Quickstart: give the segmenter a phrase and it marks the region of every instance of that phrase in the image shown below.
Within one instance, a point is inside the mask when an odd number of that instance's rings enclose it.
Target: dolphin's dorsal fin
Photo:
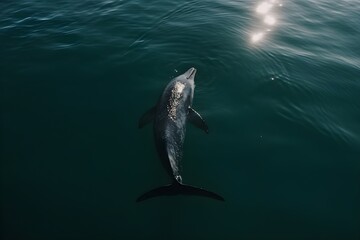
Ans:
[[[206,123],[203,119],[200,114],[190,107],[189,106],[188,119],[194,126],[195,126],[201,129],[207,133],[209,132],[208,127]]]
[[[151,108],[142,115],[139,121],[138,127],[141,128],[143,127],[154,120],[156,111],[156,106],[155,106]]]

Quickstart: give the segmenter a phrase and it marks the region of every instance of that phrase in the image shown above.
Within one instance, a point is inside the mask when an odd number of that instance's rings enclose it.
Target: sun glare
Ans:
[[[274,25],[276,23],[276,19],[272,16],[268,15],[270,16],[266,16],[264,19],[264,23],[266,23],[268,25]]]
[[[256,33],[252,35],[251,40],[253,43],[260,41],[264,36],[264,33],[262,32],[258,32],[260,33]]]
[[[256,9],[256,12],[262,14],[266,14],[271,9],[273,5],[271,3],[267,2],[262,2],[261,5],[260,3]]]
[[[278,22],[277,16],[278,12],[277,8],[283,6],[282,1],[278,0],[259,0],[261,1],[257,4],[253,6],[255,6],[254,12],[257,14],[255,14],[257,23],[254,25],[256,25],[254,31],[251,31],[250,38],[251,43],[257,43],[264,40],[265,36],[267,38],[273,30],[273,29]]]

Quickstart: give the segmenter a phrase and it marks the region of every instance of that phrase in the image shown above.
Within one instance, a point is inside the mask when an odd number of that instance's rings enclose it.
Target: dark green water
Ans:
[[[143,0],[119,1],[51,1],[1,0],[0,5],[1,156],[1,239],[300,239],[360,239],[360,4],[356,0],[338,1],[247,1],[147,1]],[[170,79],[193,66],[197,68],[194,106],[207,121],[211,133],[207,135],[192,126],[188,126],[183,162],[183,181],[215,191],[227,199],[224,203],[205,198],[184,196],[155,198],[138,204],[134,200],[145,191],[170,182],[158,159],[152,139],[152,127],[137,130],[137,122],[142,113],[153,105]]]

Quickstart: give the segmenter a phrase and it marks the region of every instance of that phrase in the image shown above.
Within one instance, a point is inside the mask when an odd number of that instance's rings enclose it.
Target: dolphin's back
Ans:
[[[175,79],[168,84],[158,102],[154,124],[154,132],[156,147],[163,164],[170,174],[175,177],[180,176],[180,164],[182,157],[182,152],[183,144],[185,139],[186,127],[188,108],[191,102],[191,86],[187,83]]]

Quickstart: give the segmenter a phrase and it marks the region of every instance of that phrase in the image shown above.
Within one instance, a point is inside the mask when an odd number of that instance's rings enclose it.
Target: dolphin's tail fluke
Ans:
[[[204,189],[188,185],[182,184],[174,180],[173,184],[160,187],[149,191],[140,196],[137,200],[137,202],[143,201],[154,197],[160,196],[181,195],[194,195],[207,197],[218,200],[223,201],[224,201],[224,198],[217,194],[213,192],[208,191]]]

